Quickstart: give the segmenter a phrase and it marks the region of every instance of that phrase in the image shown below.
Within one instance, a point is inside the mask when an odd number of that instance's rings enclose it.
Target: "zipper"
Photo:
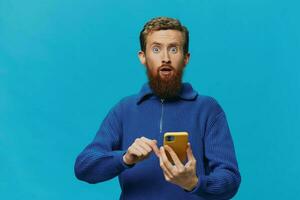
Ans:
[[[164,99],[161,99],[161,111],[160,126],[160,133],[162,133],[163,123],[164,108]]]

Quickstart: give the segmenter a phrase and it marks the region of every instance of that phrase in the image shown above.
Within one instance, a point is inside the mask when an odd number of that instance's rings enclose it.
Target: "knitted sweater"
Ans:
[[[120,199],[137,200],[143,199],[148,200],[170,199],[175,200],[191,199],[192,200],[215,199],[229,199],[233,197],[238,190],[241,180],[235,153],[234,146],[224,111],[214,98],[198,94],[189,83],[183,83],[182,89],[178,98],[174,100],[167,100],[163,101],[154,95],[148,84],[144,85],[139,93],[125,98],[112,108],[102,123],[94,139],[80,154],[76,159],[75,168],[75,174],[78,179],[91,183],[98,183],[112,178],[118,175],[120,186],[122,191]],[[196,171],[199,181],[195,188],[191,191],[187,191],[178,186],[166,181],[159,164],[159,160],[154,153],[144,160],[132,166],[126,165],[123,161],[123,156],[128,148],[134,141],[135,139],[143,136],[152,139],[156,139],[158,147],[163,146],[163,134],[166,132],[178,132],[185,131],[189,133],[189,139],[196,161]]]

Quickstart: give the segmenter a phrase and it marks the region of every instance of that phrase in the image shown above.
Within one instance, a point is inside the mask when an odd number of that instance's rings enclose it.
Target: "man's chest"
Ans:
[[[176,105],[168,103],[160,104],[159,103],[154,105],[148,106],[147,105],[138,107],[138,109],[134,109],[126,112],[122,124],[123,131],[122,136],[122,148],[126,149],[133,143],[135,139],[143,136],[151,139],[155,139],[158,141],[158,145],[161,146],[163,142],[163,136],[165,132],[179,132],[184,131],[189,133],[189,140],[192,144],[197,141],[197,143],[201,143],[204,133],[205,125],[205,121],[201,121],[200,118],[201,113],[195,109],[188,107],[180,105]]]

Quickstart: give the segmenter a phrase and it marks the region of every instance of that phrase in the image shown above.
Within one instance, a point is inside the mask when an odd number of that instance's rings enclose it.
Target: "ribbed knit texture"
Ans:
[[[119,176],[119,180],[122,191],[120,199],[137,200],[145,199],[154,200],[165,199],[180,200],[189,199],[193,200],[214,199],[229,199],[233,197],[238,190],[241,180],[236,159],[233,142],[224,112],[216,100],[211,97],[200,95],[192,88],[190,84],[184,83],[179,99],[173,100],[165,100],[163,104],[159,98],[153,94],[148,84],[144,85],[139,94],[130,96],[123,99],[114,107],[110,111],[102,123],[94,139],[80,154],[76,159],[75,168],[76,177],[81,180],[91,183],[97,183]],[[189,192],[171,183],[167,182],[164,178],[162,170],[159,165],[159,160],[154,153],[147,159],[138,163],[133,166],[129,166],[124,163],[122,158],[129,146],[133,143],[135,139],[143,136],[152,139],[157,139],[159,148],[163,143],[163,134],[166,132],[177,132],[180,131],[185,131],[189,133],[189,140],[195,157],[197,161],[197,175],[199,179],[198,184],[194,190]]]

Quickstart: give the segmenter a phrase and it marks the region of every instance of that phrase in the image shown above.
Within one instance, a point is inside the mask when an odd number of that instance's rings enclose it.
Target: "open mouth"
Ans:
[[[159,70],[162,71],[172,71],[172,68],[170,67],[163,67]]]
[[[167,76],[171,74],[173,70],[173,68],[169,66],[164,66],[162,67],[161,67],[159,71],[161,75]]]

